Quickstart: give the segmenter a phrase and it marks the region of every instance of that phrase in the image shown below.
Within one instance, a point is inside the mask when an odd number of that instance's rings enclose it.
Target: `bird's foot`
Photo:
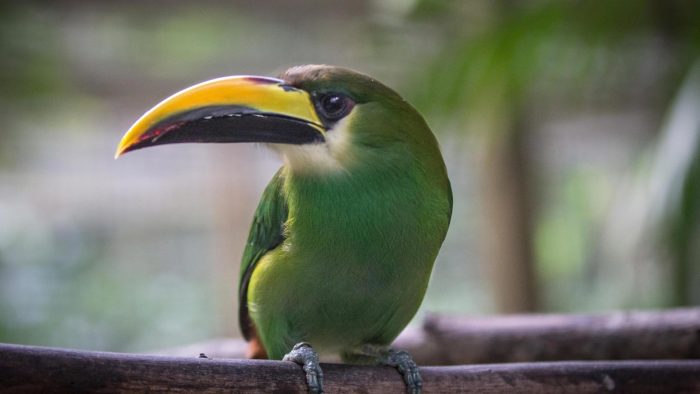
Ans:
[[[318,354],[316,352],[308,343],[302,342],[295,345],[291,351],[283,357],[283,361],[290,361],[302,366],[305,373],[309,393],[317,394],[323,393],[323,375],[320,366]]]
[[[406,385],[408,394],[420,394],[422,391],[422,379],[417,366],[408,352],[401,350],[395,350],[387,347],[367,344],[349,353],[345,353],[345,360],[352,362],[360,362],[365,363],[372,360],[375,364],[391,366],[397,369]]]
[[[402,376],[407,388],[407,392],[411,394],[420,394],[422,390],[422,379],[419,372],[417,364],[413,360],[409,353],[403,350],[399,350],[389,349],[379,360],[380,363],[386,365],[391,366],[396,368]]]

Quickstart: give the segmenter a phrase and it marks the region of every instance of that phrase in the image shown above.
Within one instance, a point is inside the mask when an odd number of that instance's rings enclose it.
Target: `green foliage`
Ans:
[[[656,190],[660,200],[661,209],[660,218],[652,223],[661,229],[661,244],[668,254],[673,267],[674,290],[672,296],[672,304],[677,305],[695,304],[700,302],[700,294],[697,290],[700,280],[700,118],[697,114],[697,109],[700,104],[700,57],[681,84],[678,95],[669,107],[666,124],[662,131],[656,154],[652,181],[657,185],[663,185],[663,190]]]
[[[422,81],[413,93],[419,107],[439,122],[457,132],[481,135],[486,143],[500,133],[534,132],[550,113],[564,114],[581,110],[606,111],[638,106],[649,107],[654,117],[660,117],[690,66],[700,52],[700,3],[680,1],[663,2],[624,0],[611,2],[540,1],[536,2],[493,2],[468,9],[460,7],[458,2],[444,2],[438,7],[431,1],[418,1],[415,15],[423,20],[440,21],[445,43],[429,67],[416,78]],[[588,168],[560,168],[553,182],[539,184],[536,193],[544,203],[538,206],[535,228],[535,244],[540,276],[544,279],[550,307],[561,308],[584,307],[575,295],[595,290],[585,284],[593,280],[605,282],[605,271],[599,267],[607,252],[601,250],[601,230],[612,213],[606,211],[613,198],[612,185],[619,183],[597,163],[587,163]],[[678,305],[688,304],[693,283],[700,283],[699,279],[688,279],[700,260],[697,209],[698,194],[697,164],[700,152],[696,152],[694,158],[683,172],[682,195],[669,206],[668,232],[657,245],[665,244],[674,262],[674,284],[669,286]],[[663,60],[649,67],[651,53],[663,53]],[[518,127],[524,118],[535,128]],[[649,85],[642,95],[633,86]],[[652,78],[644,66],[657,69]],[[627,174],[634,174],[637,170],[631,165]],[[582,176],[592,171],[597,175],[591,177]],[[629,194],[628,199],[636,200],[639,196]],[[539,155],[535,148],[530,154]]]
[[[619,77],[614,83],[628,85],[635,76],[633,64],[644,62],[644,48],[634,42],[661,30],[662,35],[672,34],[679,64],[687,64],[688,55],[698,51],[698,27],[696,15],[700,15],[700,4],[689,2],[670,2],[662,6],[654,2],[624,1],[610,2],[545,1],[498,7],[494,4],[490,12],[490,23],[474,34],[450,31],[445,39],[447,43],[430,68],[423,73],[424,83],[417,85],[422,91],[416,93],[419,108],[442,115],[460,114],[464,117],[482,116],[494,113],[493,108],[546,107],[564,98],[576,103],[598,90],[613,90],[610,75]],[[441,14],[444,18],[463,19],[464,13]],[[663,31],[668,25],[672,25],[671,32]],[[463,29],[468,31],[469,25],[465,23]]]
[[[695,154],[683,181],[682,192],[680,198],[669,217],[669,249],[675,264],[675,281],[676,285],[672,302],[676,305],[700,304],[700,294],[697,290],[700,283],[700,237],[700,143],[695,149]]]
[[[55,22],[51,16],[17,4],[4,3],[0,10],[0,52],[4,55],[0,64],[0,84],[3,88],[0,92],[0,99],[6,105],[13,104],[18,100],[49,94],[65,89],[67,85],[65,81],[66,71],[61,65],[60,43],[55,35],[51,33],[52,26]]]

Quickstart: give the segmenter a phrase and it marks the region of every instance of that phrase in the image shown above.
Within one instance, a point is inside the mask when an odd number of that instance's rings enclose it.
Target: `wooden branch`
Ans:
[[[188,392],[306,392],[303,370],[298,366],[288,362],[253,360],[227,360],[155,356],[81,351],[0,344],[0,391],[23,392],[159,392],[163,391]],[[630,361],[574,362],[484,365],[443,367],[421,367],[425,393],[456,392],[492,393],[499,392],[556,393],[593,393],[610,391],[643,393],[648,392],[700,392],[700,360],[678,361]],[[326,391],[330,393],[362,392],[367,393],[403,392],[405,386],[394,368],[323,364]]]
[[[443,365],[514,362],[575,360],[668,359],[700,359],[700,308],[687,308],[662,311],[622,312],[594,315],[524,315],[487,317],[481,318],[428,315],[422,327],[409,328],[401,334],[394,344],[396,348],[404,349],[410,352],[419,365]],[[242,340],[220,339],[168,350],[161,353],[176,356],[195,356],[201,352],[224,358],[244,358],[246,344]]]
[[[520,315],[478,318],[428,316],[422,328],[427,342],[433,350],[431,354],[420,358],[422,363],[439,365],[508,362],[574,360],[672,359],[700,358],[700,308],[647,312],[623,312],[595,315]],[[415,351],[420,352],[423,344],[419,344]]]
[[[672,310],[656,311],[619,312],[595,315],[520,315],[478,318],[428,316],[424,323],[422,331],[424,340],[414,346],[404,346],[422,356],[415,356],[425,364],[439,365],[508,362],[572,360],[670,359],[700,359],[700,308],[685,308]],[[396,347],[401,347],[401,341],[397,341]]]

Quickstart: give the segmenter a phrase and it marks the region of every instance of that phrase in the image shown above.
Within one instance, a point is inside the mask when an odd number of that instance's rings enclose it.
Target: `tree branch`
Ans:
[[[0,390],[16,392],[40,392],[45,391],[94,392],[134,391],[143,392],[178,391],[219,392],[302,392],[306,390],[303,371],[299,366],[286,362],[254,360],[227,360],[140,355],[81,351],[0,344]],[[679,361],[629,361],[573,362],[485,365],[421,368],[425,393],[465,391],[483,393],[510,391],[537,393],[589,393],[616,390],[620,392],[700,392],[700,360]],[[389,367],[376,367],[323,364],[326,391],[336,393],[361,392],[372,393],[403,392],[404,386],[397,372]]]
[[[618,312],[593,315],[565,315],[561,314],[521,315],[477,318],[436,316],[427,316],[419,335],[424,340],[412,343],[410,334],[399,338],[395,345],[420,354],[421,363],[437,365],[538,361],[579,360],[666,359],[700,359],[700,308],[684,308],[661,311]]]

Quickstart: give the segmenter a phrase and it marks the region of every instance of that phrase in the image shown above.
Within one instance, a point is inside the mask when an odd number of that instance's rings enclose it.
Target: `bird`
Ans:
[[[345,363],[391,365],[399,370],[409,393],[421,393],[422,381],[418,367],[407,352],[389,347],[414,316],[423,300],[437,255],[445,238],[451,220],[453,201],[449,178],[437,139],[420,113],[392,89],[369,76],[347,68],[327,65],[294,66],[277,77],[238,75],[209,80],[180,91],[158,103],[135,122],[121,139],[115,158],[127,152],[158,145],[190,142],[213,143],[260,142],[279,154],[283,163],[264,190],[253,219],[241,263],[239,286],[239,319],[241,331],[248,343],[248,357],[291,361],[303,366],[309,392],[323,393],[323,375],[318,355],[338,354]]]

